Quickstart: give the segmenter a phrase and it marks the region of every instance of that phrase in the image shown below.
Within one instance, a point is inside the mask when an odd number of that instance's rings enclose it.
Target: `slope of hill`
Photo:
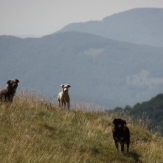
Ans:
[[[151,121],[148,127],[151,129],[155,130],[154,131],[158,129],[163,133],[163,126],[162,128],[163,124],[163,94],[158,94],[158,95],[151,99],[151,100],[144,102],[140,104],[141,103],[138,103],[131,108],[129,109],[126,108],[125,110],[126,110],[131,114],[129,115],[134,115],[135,117],[139,117],[144,113],[150,120]]]
[[[163,94],[159,94],[157,95],[149,100],[149,101],[144,102],[135,104],[133,107],[127,106],[124,108],[118,107],[113,110],[113,112],[121,111],[125,111],[126,112],[131,116],[136,117],[134,118],[139,118],[143,116],[143,118],[147,118],[149,120],[148,129],[155,131],[158,131],[162,133],[163,134],[163,101]]]
[[[112,39],[123,41],[131,42],[141,44],[163,47],[163,9],[161,8],[136,8],[138,9],[134,9],[109,16],[100,21],[91,21],[83,23],[73,23],[66,26],[58,32],[69,31],[73,31],[84,32],[94,34]]]
[[[117,106],[123,107],[127,105],[133,105],[139,102],[145,101],[159,93],[163,92],[163,77],[162,73],[163,57],[163,48],[157,48],[110,40],[102,37],[84,33],[74,32],[67,32],[63,33],[59,33],[35,39],[33,38],[24,39],[8,36],[0,36],[0,74],[1,78],[0,83],[0,87],[5,86],[7,80],[13,78],[18,78],[20,81],[18,89],[28,89],[37,91],[42,94],[56,97],[61,88],[60,87],[61,84],[68,83],[72,86],[70,90],[71,99],[72,103],[76,101],[94,102],[96,104],[109,108],[114,108]]]
[[[43,98],[29,92],[18,92],[12,105],[6,106],[2,104],[0,106],[0,146],[1,144],[0,153],[0,160],[4,163],[33,162],[46,163],[44,162],[52,163],[56,162],[65,163],[81,163],[85,162],[88,163],[92,162],[97,163],[133,163],[138,162],[147,163],[162,162],[163,156],[163,146],[161,145],[163,142],[163,138],[146,130],[144,123],[138,124],[138,120],[134,121],[129,117],[125,115],[120,115],[127,120],[127,124],[130,129],[131,135],[131,144],[129,153],[120,154],[122,152],[117,152],[114,143],[112,136],[112,121],[118,115],[114,114],[107,114],[104,112],[91,112],[87,110],[82,105],[78,105],[76,109],[68,111],[65,109],[60,109],[54,104],[50,104]]]

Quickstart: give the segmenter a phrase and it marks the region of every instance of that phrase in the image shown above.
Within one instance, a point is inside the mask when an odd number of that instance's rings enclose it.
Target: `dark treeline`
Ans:
[[[163,101],[163,94],[158,94],[158,95],[148,101],[142,103],[138,103],[132,107],[128,106],[124,107],[125,108],[118,107],[113,110],[116,111],[122,111],[126,112],[130,115],[135,118],[139,118],[145,115],[144,118],[148,118],[149,120],[148,129],[155,131],[159,131],[163,134]]]

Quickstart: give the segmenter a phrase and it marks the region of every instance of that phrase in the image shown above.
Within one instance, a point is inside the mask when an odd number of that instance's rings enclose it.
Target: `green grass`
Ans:
[[[58,108],[57,104],[48,104],[46,100],[38,96],[39,95],[26,92],[19,92],[15,98],[13,104],[9,105],[0,104],[0,109],[0,153],[0,162],[7,163],[82,163],[155,163],[161,163],[163,159],[163,138],[156,133],[152,133],[146,130],[146,127],[142,120],[133,121],[132,118],[122,113],[108,113],[100,111],[91,111],[87,110],[85,105],[79,104],[77,108],[69,111],[62,108]],[[114,143],[112,136],[112,122],[115,117],[121,117],[126,119],[131,133],[131,140],[130,153],[125,153],[117,152]]]

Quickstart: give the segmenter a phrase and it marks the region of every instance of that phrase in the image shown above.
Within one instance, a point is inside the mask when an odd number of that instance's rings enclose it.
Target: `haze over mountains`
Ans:
[[[23,39],[11,36],[0,36],[0,86],[5,86],[7,80],[11,78],[18,78],[20,81],[19,88],[20,90],[25,89],[35,90],[45,95],[54,97],[56,98],[58,93],[61,89],[60,84],[67,83],[71,85],[70,92],[72,102],[78,101],[93,102],[96,104],[109,108],[114,108],[118,106],[123,107],[127,105],[132,105],[149,99],[159,93],[163,93],[163,73],[162,69],[163,61],[163,31],[158,29],[163,29],[163,17],[163,9],[134,9],[105,18],[103,21],[95,21],[84,23],[79,23],[71,24],[56,33],[39,38],[29,38]],[[146,26],[142,25],[145,21]],[[144,32],[146,28],[146,34]]]
[[[106,17],[103,20],[99,21],[91,21],[83,23],[73,23],[66,26],[62,29],[59,31],[74,31],[90,33],[108,38],[117,40],[130,42],[134,43],[141,44],[156,46],[163,47],[163,10],[161,7],[160,9],[156,8],[138,8],[123,12]]]

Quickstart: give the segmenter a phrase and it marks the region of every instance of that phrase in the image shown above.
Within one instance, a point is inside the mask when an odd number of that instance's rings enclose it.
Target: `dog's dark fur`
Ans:
[[[116,145],[117,150],[119,150],[118,148],[118,144],[119,142],[121,146],[121,150],[123,153],[124,149],[124,144],[127,144],[127,152],[129,151],[130,139],[130,133],[129,129],[126,125],[126,121],[120,118],[116,119],[113,120],[114,126],[112,133],[113,131],[113,138],[115,142],[115,147]]]
[[[6,84],[5,88],[0,91],[0,102],[7,102],[11,103],[13,100],[13,98],[16,92],[16,88],[17,90],[19,80],[17,79],[12,79],[8,81],[7,82],[7,86]]]

